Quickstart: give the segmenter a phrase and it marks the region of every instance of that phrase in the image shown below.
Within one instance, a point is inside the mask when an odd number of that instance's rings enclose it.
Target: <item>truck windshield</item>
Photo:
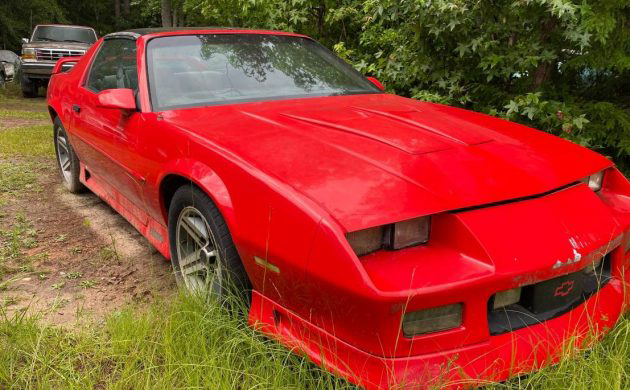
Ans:
[[[155,110],[256,101],[340,95],[382,93],[370,81],[323,46],[309,39],[299,37],[262,34],[206,34],[202,35],[186,35],[155,38],[149,41],[147,56],[149,81],[152,103]]]
[[[79,27],[57,26],[37,26],[34,32],[31,40],[34,42],[48,41],[65,42],[76,42],[89,44],[93,44],[97,38],[95,33],[92,29]]]

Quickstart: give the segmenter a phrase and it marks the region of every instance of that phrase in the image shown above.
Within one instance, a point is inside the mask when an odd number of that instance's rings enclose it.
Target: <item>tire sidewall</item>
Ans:
[[[53,128],[53,140],[54,144],[56,165],[64,186],[69,191],[73,193],[79,192],[82,187],[79,178],[80,171],[79,162],[70,143],[67,133],[58,116],[54,121]],[[57,137],[60,132],[64,133],[66,138],[69,155],[71,162],[71,177],[69,180],[64,176],[59,159]]]
[[[242,280],[245,276],[240,259],[234,262],[234,254],[236,250],[229,234],[225,234],[225,222],[212,201],[194,185],[190,184],[179,188],[173,197],[169,209],[168,222],[169,247],[171,260],[177,283],[180,288],[187,289],[179,268],[179,260],[177,252],[177,222],[182,211],[187,207],[193,207],[199,211],[206,220],[213,236],[219,254],[220,268],[220,296],[215,298],[224,303],[232,290],[240,295],[248,284]],[[232,258],[232,262],[227,261]]]

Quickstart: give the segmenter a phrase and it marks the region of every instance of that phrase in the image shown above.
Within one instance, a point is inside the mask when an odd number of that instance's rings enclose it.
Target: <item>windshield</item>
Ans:
[[[56,26],[37,26],[34,32],[31,40],[34,42],[50,41],[61,42],[75,42],[93,44],[97,38],[95,32],[91,29],[78,27]]]
[[[148,44],[148,69],[152,103],[156,111],[177,108],[251,101],[334,95],[375,93],[382,92],[359,73],[321,45],[309,39],[294,37],[257,34],[208,34],[199,35],[174,36],[152,39]]]

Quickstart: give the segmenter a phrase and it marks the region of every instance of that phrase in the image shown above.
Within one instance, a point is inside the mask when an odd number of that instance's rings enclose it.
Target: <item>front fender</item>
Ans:
[[[215,171],[206,165],[199,161],[188,158],[181,158],[170,162],[163,166],[163,170],[158,177],[157,184],[157,189],[162,189],[162,185],[167,178],[173,175],[181,177],[189,180],[205,192],[213,201],[219,209],[229,227],[235,224],[235,217],[233,204],[228,190],[224,182]],[[165,226],[168,220],[168,211],[164,203],[164,199],[160,190],[160,195],[159,204]]]

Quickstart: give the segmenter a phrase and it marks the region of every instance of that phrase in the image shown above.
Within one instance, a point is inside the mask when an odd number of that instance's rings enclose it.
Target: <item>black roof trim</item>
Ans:
[[[210,26],[208,27],[170,27],[148,28],[143,28],[126,30],[119,33],[114,33],[112,34],[130,33],[135,34],[138,36],[156,33],[167,32],[189,31],[192,30],[248,30],[256,30],[254,29],[243,28],[237,27],[226,27]]]
[[[105,36],[104,38],[105,40],[119,38],[130,39],[135,40],[141,36],[140,34],[130,31],[122,31],[124,32],[119,32],[111,33]]]

